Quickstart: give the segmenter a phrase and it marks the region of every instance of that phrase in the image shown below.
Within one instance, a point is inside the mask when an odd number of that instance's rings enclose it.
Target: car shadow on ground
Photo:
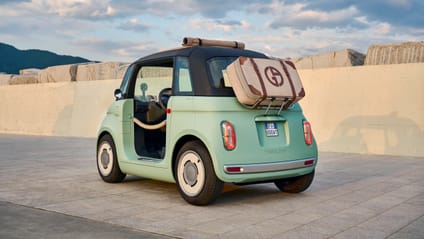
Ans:
[[[223,191],[214,204],[232,204],[247,203],[251,202],[254,203],[258,201],[266,201],[271,199],[277,197],[281,198],[288,194],[283,193],[278,189],[271,183],[264,184],[256,184],[240,186],[231,184],[225,184]]]
[[[258,184],[244,185],[242,186],[226,183],[220,195],[214,203],[213,201],[213,205],[221,205],[245,203],[260,201],[266,201],[277,197],[281,199],[291,194],[283,193],[271,183]],[[181,198],[181,202],[184,202],[178,191],[176,183],[170,183],[133,176],[127,176],[125,180],[121,184],[121,186],[127,186],[139,191],[140,195],[146,192],[153,194],[160,194],[161,197],[175,200],[176,197]]]

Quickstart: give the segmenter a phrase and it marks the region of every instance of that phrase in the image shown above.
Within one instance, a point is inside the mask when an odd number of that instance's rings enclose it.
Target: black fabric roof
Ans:
[[[257,52],[249,50],[232,48],[226,47],[200,46],[195,46],[191,47],[184,47],[173,49],[167,50],[149,55],[138,59],[136,62],[142,62],[154,60],[158,60],[162,58],[167,58],[179,56],[191,57],[191,55],[199,59],[196,60],[203,60],[207,59],[211,57],[220,56],[243,56],[261,58],[267,58],[264,54]]]
[[[176,57],[188,57],[190,66],[190,73],[192,81],[194,95],[201,96],[234,96],[234,91],[230,88],[213,88],[209,79],[209,73],[205,63],[210,59],[216,57],[237,57],[242,56],[256,58],[269,58],[261,53],[243,49],[225,47],[203,46],[194,46],[192,47],[183,47],[160,52],[140,58],[134,63],[141,65],[154,65],[162,62],[167,62]]]

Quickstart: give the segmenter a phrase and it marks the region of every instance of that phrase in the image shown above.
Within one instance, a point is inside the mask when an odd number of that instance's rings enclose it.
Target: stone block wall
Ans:
[[[337,51],[332,52],[319,54],[311,56],[292,59],[298,69],[315,69],[322,68],[341,67],[345,67],[363,65],[365,57],[365,55],[361,53],[351,49],[347,49],[343,50]]]
[[[37,75],[12,75],[8,82],[9,85],[28,84],[32,84],[39,83]]]
[[[52,83],[63,82],[84,81],[103,80],[116,79],[122,79],[129,64],[118,62],[105,62],[103,63],[91,63],[73,64],[53,66],[42,69],[26,69],[20,70],[20,74],[18,75],[0,74],[0,85],[34,84],[37,83]]]
[[[74,69],[76,76],[76,81],[98,80],[113,79],[122,79],[129,64],[117,62],[103,62],[105,63],[82,64],[76,65],[76,68]]]
[[[399,44],[377,45],[370,46],[368,49],[367,54],[365,61],[365,65],[375,65],[392,64],[415,63],[424,62],[424,41],[419,42],[410,42]]]

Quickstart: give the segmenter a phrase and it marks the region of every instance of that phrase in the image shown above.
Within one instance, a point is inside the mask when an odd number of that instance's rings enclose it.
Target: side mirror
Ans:
[[[115,89],[114,94],[116,100],[118,100],[122,99],[123,96],[121,90],[119,89]]]

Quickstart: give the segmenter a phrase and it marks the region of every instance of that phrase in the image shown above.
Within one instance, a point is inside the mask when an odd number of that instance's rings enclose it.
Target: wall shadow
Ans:
[[[70,136],[71,134],[71,128],[70,130],[73,113],[73,104],[68,104],[63,108],[61,112],[58,113],[57,118],[52,130],[52,134],[56,136]]]
[[[350,117],[338,124],[330,140],[320,143],[319,148],[324,151],[345,152],[369,154],[404,155],[417,156],[424,156],[424,147],[422,147],[424,140],[424,131],[412,120],[408,118],[398,116],[396,111],[385,115],[366,115]]]

